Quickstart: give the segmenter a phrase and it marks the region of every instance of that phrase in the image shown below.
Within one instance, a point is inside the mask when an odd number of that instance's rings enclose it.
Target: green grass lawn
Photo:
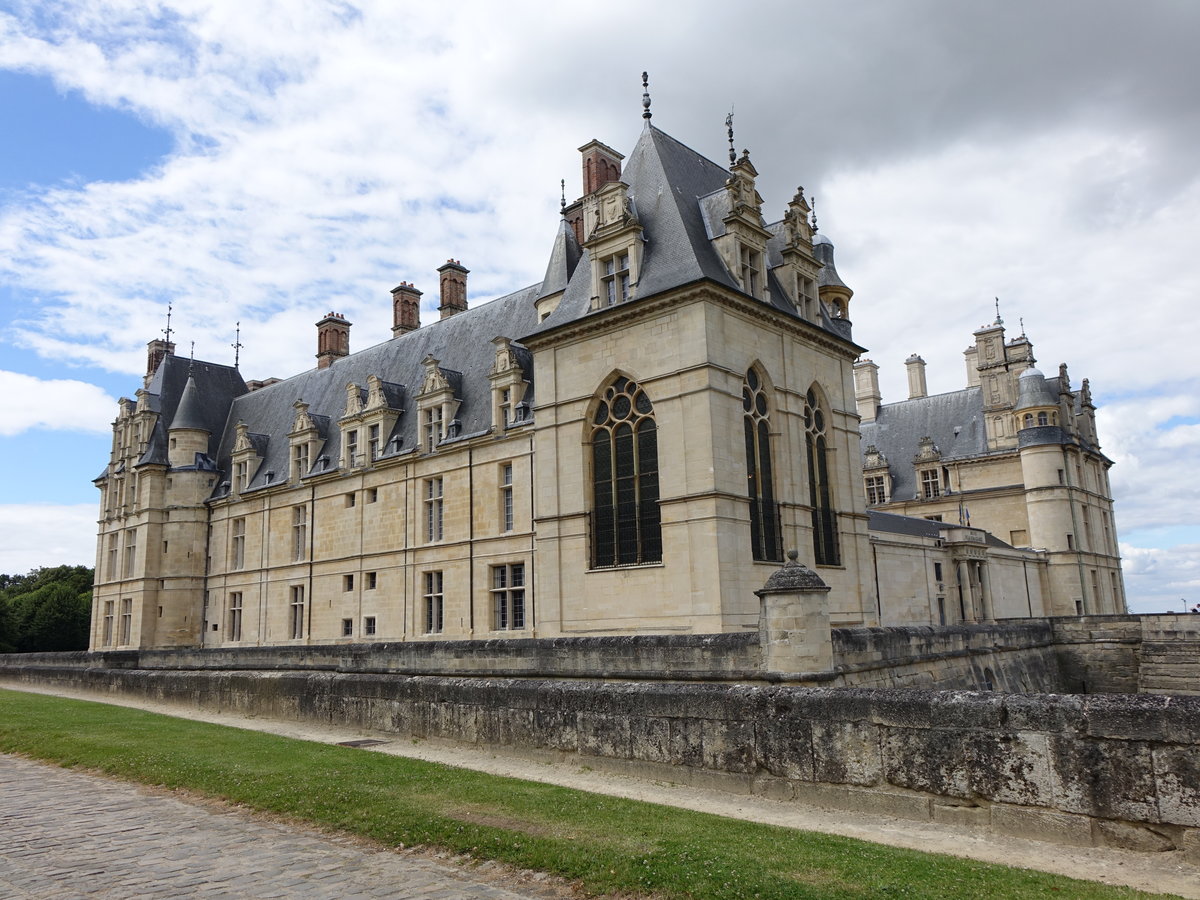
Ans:
[[[592,893],[623,892],[667,898],[1014,898],[1018,897],[1095,898],[1160,896],[1052,875],[759,824],[448,767],[415,760],[174,718],[116,706],[0,690],[0,750],[147,784],[184,789],[376,840],[385,845],[426,845],[575,879]]]

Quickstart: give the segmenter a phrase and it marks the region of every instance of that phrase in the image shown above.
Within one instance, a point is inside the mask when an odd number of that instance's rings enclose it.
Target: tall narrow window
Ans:
[[[593,479],[592,562],[594,568],[662,561],[656,426],[650,399],[636,383],[621,377],[606,389],[594,415],[591,437]]]
[[[372,463],[377,460],[380,454],[380,435],[381,433],[379,424],[373,424],[368,427],[368,462]]]
[[[757,372],[752,368],[747,373],[743,386],[744,432],[750,506],[750,521],[753,558],[757,560],[783,561],[779,510],[774,497],[767,400],[765,389]]]
[[[108,567],[107,572],[108,580],[116,580],[118,577],[118,561],[119,551],[118,547],[119,537],[118,533],[111,533],[108,538]]]
[[[300,505],[293,508],[292,539],[292,560],[299,561],[305,559],[307,555],[307,507]]]
[[[826,414],[818,402],[815,391],[811,389],[807,392],[804,413],[804,422],[806,430],[806,442],[815,563],[819,565],[840,565],[836,513],[833,509],[828,464],[827,431]]]
[[[113,642],[114,626],[114,601],[108,599],[104,604],[103,633],[102,642],[102,646],[111,646]]]
[[[305,590],[303,585],[292,585],[290,591],[290,638],[299,639],[304,637],[305,599]]]
[[[345,467],[350,468],[355,467],[361,463],[359,456],[359,433],[357,429],[351,429],[346,434],[346,454]]]
[[[230,569],[235,570],[241,570],[244,566],[246,521],[244,517],[232,519],[231,535]]]
[[[438,476],[425,481],[426,542],[440,541],[443,537],[443,477]]]
[[[425,452],[433,452],[441,441],[443,437],[443,408],[438,405],[423,410],[424,446]]]
[[[492,567],[492,590],[494,625],[495,630],[520,630],[525,628],[525,575],[523,562]]]
[[[133,577],[135,572],[137,531],[133,529],[130,529],[125,532],[125,548],[124,571],[124,577],[129,578]]]
[[[235,489],[240,492],[247,490],[249,483],[249,465],[248,461],[240,461],[235,464]]]
[[[229,596],[228,623],[228,641],[242,641],[242,626],[243,596],[241,592],[231,592]]]
[[[867,501],[868,505],[876,505],[886,502],[886,486],[884,476],[868,476],[865,478]]]
[[[939,477],[938,473],[936,469],[921,470],[921,476],[922,494],[925,499],[931,499],[941,496],[941,491]]]
[[[743,244],[740,248],[740,264],[743,289],[747,293],[758,298],[760,293],[761,279],[761,253],[754,249]]]
[[[298,480],[304,476],[309,471],[310,463],[309,446],[307,442],[301,442],[292,446],[292,474],[293,480]]]
[[[424,633],[442,633],[444,625],[444,610],[443,571],[432,571],[424,573]]]
[[[513,531],[514,525],[513,484],[513,464],[506,463],[501,466],[500,475],[500,508],[501,530],[505,532]]]
[[[119,645],[125,646],[131,644],[132,602],[132,598],[126,598],[121,600],[120,634]]]
[[[511,401],[512,393],[511,389],[505,388],[500,391],[500,394],[498,407],[500,415],[500,421],[503,429],[507,429],[510,425],[512,421],[512,405]]]

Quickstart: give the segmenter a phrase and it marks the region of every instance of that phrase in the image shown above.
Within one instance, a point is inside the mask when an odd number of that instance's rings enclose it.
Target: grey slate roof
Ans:
[[[1037,368],[1030,368],[1022,372],[1018,380],[1018,398],[1014,408],[1017,411],[1036,407],[1057,406],[1058,398],[1047,383],[1044,375]]]
[[[228,366],[167,355],[162,360],[146,390],[152,408],[157,407],[159,418],[148,442],[147,449],[137,464],[168,464],[168,429],[178,419],[181,427],[200,428],[210,433],[208,455],[215,459],[217,447],[233,400],[247,390],[238,369]],[[185,394],[189,394],[187,404],[180,410]],[[188,392],[189,372],[193,390]]]
[[[218,465],[228,474],[236,424],[243,421],[251,433],[270,437],[261,453],[263,460],[250,484],[250,491],[285,478],[290,466],[288,434],[295,418],[294,402],[302,399],[327,440],[320,454],[328,457],[328,469],[336,469],[341,462],[337,423],[345,414],[347,384],[352,382],[365,389],[369,374],[383,379],[392,405],[404,410],[392,435],[399,443],[388,442],[384,456],[411,451],[418,443],[418,423],[413,397],[420,389],[425,373],[422,361],[428,354],[438,359],[460,402],[458,436],[487,432],[491,425],[491,387],[487,377],[496,356],[491,340],[499,335],[515,339],[534,328],[537,316],[535,304],[541,285],[537,284],[501,298],[478,306],[339,359],[324,369],[313,369],[238,398],[232,405],[219,449]],[[528,352],[518,346],[514,348],[531,381],[531,362]],[[532,384],[524,399],[532,403]],[[266,472],[274,473],[273,482],[267,482]]]
[[[912,463],[922,438],[929,435],[940,452],[943,460],[976,456],[987,452],[987,447],[981,389],[975,386],[958,391],[884,405],[880,407],[875,421],[861,423],[862,448],[873,445],[886,454],[893,480],[892,496],[898,499],[913,499],[918,487]]]
[[[868,509],[868,528],[869,532],[889,533],[926,538],[935,539],[940,536],[940,523],[922,518],[895,514],[872,509]]]
[[[575,237],[574,231],[565,219],[561,219],[559,229],[539,294],[538,299],[563,291],[575,270],[583,252]]]

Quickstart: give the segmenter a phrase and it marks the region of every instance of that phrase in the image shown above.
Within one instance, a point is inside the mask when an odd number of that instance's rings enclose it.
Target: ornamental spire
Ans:
[[[651,99],[648,90],[648,73],[643,70],[642,77],[642,83],[644,92],[642,98],[642,105],[644,110],[643,117],[648,123],[652,116],[650,109],[651,103]]]
[[[736,162],[736,153],[734,139],[733,118],[734,114],[732,108],[725,121],[729,146],[729,153],[730,167],[732,168]]]

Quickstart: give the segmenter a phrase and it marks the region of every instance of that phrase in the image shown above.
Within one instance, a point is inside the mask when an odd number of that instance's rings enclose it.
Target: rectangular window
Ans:
[[[249,465],[248,461],[235,462],[235,489],[239,492],[247,490],[249,483]]]
[[[366,636],[372,636],[376,634],[376,616],[369,616],[364,617],[363,634]]]
[[[113,642],[114,628],[114,601],[108,599],[104,604],[103,633],[102,642],[102,646],[111,646]]]
[[[305,590],[303,585],[293,585],[290,589],[290,638],[295,639],[300,639],[304,637],[305,611]]]
[[[613,305],[628,300],[630,280],[629,267],[629,256],[627,252],[610,257],[604,261],[603,290],[607,305]]]
[[[343,590],[347,592],[354,590],[354,574],[348,574],[343,576]]]
[[[442,633],[444,624],[444,608],[443,575],[442,571],[433,571],[424,573],[424,633]]]
[[[292,476],[293,480],[298,480],[304,476],[310,470],[309,446],[307,442],[303,442],[294,445],[292,449]]]
[[[443,479],[440,475],[425,481],[426,528],[426,538],[427,542],[440,541],[443,536]]]
[[[937,469],[921,470],[922,495],[926,499],[936,498],[941,495],[939,475]]]
[[[1063,469],[1058,469],[1057,471],[1058,483],[1061,485],[1065,485],[1065,473]]]
[[[501,503],[501,530],[505,532],[513,531],[514,525],[513,486],[513,464],[506,463],[501,466],[500,481]]]
[[[356,506],[356,495],[353,491],[344,495],[344,504],[345,508],[352,508]]]
[[[934,568],[935,580],[940,583],[943,582],[943,564],[940,562],[934,562]]]
[[[136,530],[130,529],[125,532],[125,547],[124,570],[124,577],[129,578],[133,577],[135,572],[136,556],[136,544],[137,534]]]
[[[1097,570],[1092,569],[1090,573],[1094,608],[1094,612],[1100,613],[1104,607],[1099,578]]]
[[[372,504],[378,501],[378,488],[368,488],[365,492],[365,503]]]
[[[108,580],[116,580],[118,576],[119,540],[119,535],[116,533],[111,533],[108,538],[108,568],[107,570]]]
[[[346,455],[344,464],[346,468],[351,468],[359,465],[361,461],[358,457],[358,445],[359,433],[357,429],[352,429],[346,432]]]
[[[1112,546],[1110,523],[1109,516],[1107,511],[1101,511],[1102,525],[1103,529],[1104,553],[1115,553]]]
[[[353,635],[353,620],[350,618],[342,618],[342,630],[341,632],[343,637],[348,637]]]
[[[374,462],[380,455],[380,424],[373,424],[368,427],[368,462]]]
[[[525,628],[525,583],[523,562],[492,567],[492,595],[495,630],[520,630]]]
[[[121,600],[121,611],[119,644],[123,646],[131,644],[132,604],[132,598],[126,598]]]
[[[443,408],[439,405],[425,409],[422,414],[423,418],[424,450],[428,453],[434,451],[443,438]]]
[[[876,505],[886,502],[885,487],[885,480],[883,476],[869,476],[865,479],[866,487],[867,501],[868,505]]]
[[[365,590],[374,590],[377,586],[377,572],[367,572],[365,575]]]
[[[761,253],[754,249],[745,245],[741,245],[740,252],[741,271],[743,288],[745,292],[753,296],[758,297],[760,293],[761,279]]]
[[[245,518],[234,518],[231,525],[231,538],[230,569],[235,570],[240,570],[244,567],[245,555],[245,540],[246,522]]]
[[[511,389],[505,389],[500,390],[498,408],[499,413],[498,417],[500,426],[506,430],[510,425],[512,420],[511,415]]]
[[[307,506],[297,506],[293,508],[292,537],[292,557],[294,561],[304,560],[307,555]]]
[[[243,596],[241,592],[231,592],[229,596],[228,621],[229,632],[227,637],[231,641],[242,641]]]
[[[1075,550],[1075,544],[1074,535],[1069,532],[1066,536],[1066,541],[1068,550]]]

